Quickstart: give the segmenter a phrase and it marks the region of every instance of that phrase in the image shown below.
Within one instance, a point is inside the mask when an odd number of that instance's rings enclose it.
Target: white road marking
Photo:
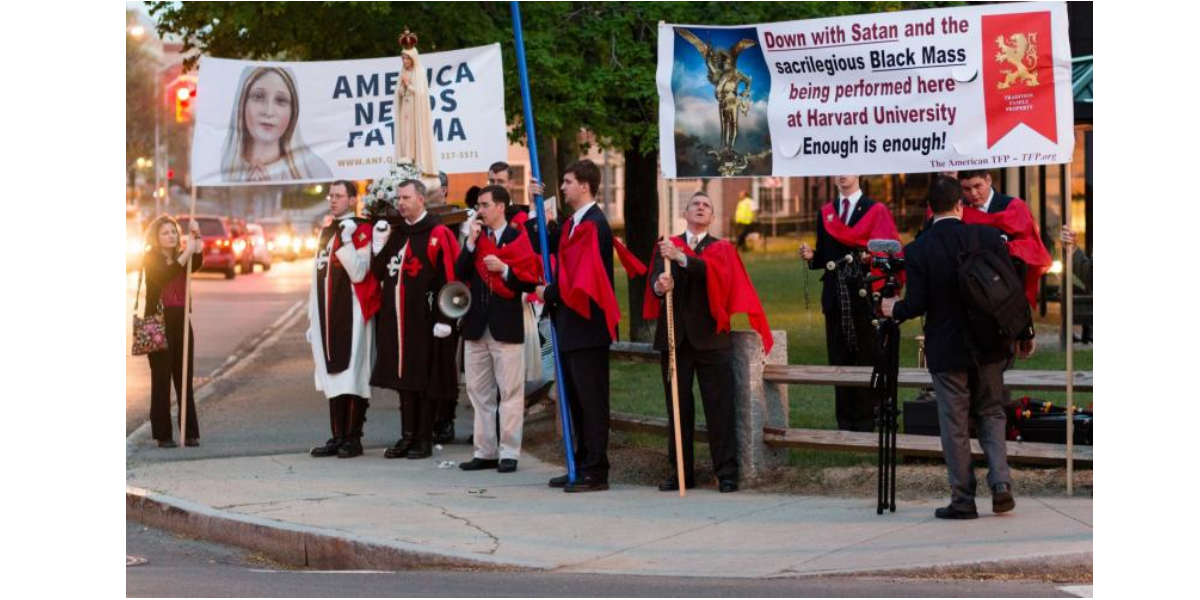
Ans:
[[[1093,598],[1093,585],[1083,585],[1081,586],[1069,586],[1059,587],[1059,590],[1077,597],[1086,598]]]

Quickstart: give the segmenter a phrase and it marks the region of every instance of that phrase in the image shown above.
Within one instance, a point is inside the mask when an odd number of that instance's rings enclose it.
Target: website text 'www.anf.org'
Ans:
[[[337,162],[338,167],[344,168],[361,166],[384,165],[393,163],[393,157],[389,156],[382,156],[380,157],[373,157],[346,159],[339,159]]]

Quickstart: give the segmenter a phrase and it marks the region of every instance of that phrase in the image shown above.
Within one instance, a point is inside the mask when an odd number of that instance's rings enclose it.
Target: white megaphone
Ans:
[[[439,291],[437,298],[437,304],[440,312],[447,317],[454,319],[460,318],[468,312],[471,305],[471,296],[468,288],[464,283],[455,281],[447,284]]]

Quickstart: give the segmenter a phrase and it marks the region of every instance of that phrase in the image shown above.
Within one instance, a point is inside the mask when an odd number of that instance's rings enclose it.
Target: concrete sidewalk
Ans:
[[[560,469],[526,456],[517,473],[464,472],[456,468],[438,468],[440,461],[461,462],[470,458],[468,446],[450,445],[429,460],[384,460],[378,447],[353,460],[317,459],[295,454],[155,463],[134,467],[127,474],[128,517],[201,536],[219,530],[223,541],[254,548],[296,563],[299,555],[255,543],[266,528],[297,533],[308,539],[303,565],[326,568],[391,568],[422,565],[534,568],[570,572],[683,576],[768,577],[918,569],[937,566],[1067,556],[1089,563],[1092,549],[1092,499],[1019,498],[1017,511],[1000,517],[989,514],[987,498],[981,499],[981,519],[962,522],[936,520],[931,513],[943,501],[901,502],[896,514],[875,515],[873,499],[816,498],[742,492],[722,495],[710,490],[692,490],[685,499],[647,487],[619,486],[602,493],[566,494],[545,485]],[[323,538],[327,548],[316,553],[314,540]],[[399,559],[383,559],[390,548]]]
[[[438,464],[470,460],[471,448],[463,444],[448,445],[426,460],[384,460],[381,454],[400,432],[395,392],[374,394],[366,428],[367,455],[350,460],[310,458],[306,448],[328,438],[328,402],[313,389],[311,354],[303,335],[308,320],[296,316],[219,383],[198,406],[204,439],[201,448],[158,449],[144,436],[127,439],[127,518],[202,539],[250,548],[289,564],[324,569],[394,569],[416,567],[517,568],[597,573],[723,577],[769,577],[907,570],[1009,561],[1037,565],[1049,560],[1066,568],[1091,570],[1093,499],[1017,497],[1017,510],[1005,516],[991,516],[989,498],[980,498],[981,519],[970,521],[934,520],[933,510],[947,501],[944,497],[899,502],[897,514],[875,515],[874,498],[809,497],[744,491],[722,495],[711,489],[691,490],[686,498],[649,487],[615,485],[607,492],[568,495],[545,484],[562,469],[525,454],[516,473],[466,472]],[[459,408],[458,435],[470,432],[471,409]]]

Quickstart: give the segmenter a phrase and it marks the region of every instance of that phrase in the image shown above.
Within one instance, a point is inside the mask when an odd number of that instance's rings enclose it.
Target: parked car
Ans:
[[[235,278],[239,265],[243,273],[253,272],[253,257],[247,251],[248,243],[239,230],[225,217],[196,215],[195,220],[199,226],[204,245],[203,249],[205,262],[204,271],[214,271],[224,273],[226,280]],[[190,220],[188,216],[183,215],[176,218],[184,231],[188,231]]]
[[[266,239],[264,229],[260,224],[251,223],[246,225],[246,230],[252,249],[251,255],[254,263],[260,265],[263,271],[271,270],[272,256],[270,249],[270,243]]]
[[[254,273],[254,241],[247,229],[247,225],[244,219],[238,218],[228,218],[231,233],[234,239],[233,246],[239,259],[238,263],[239,269],[242,274]]]
[[[304,242],[302,238],[296,235],[292,228],[291,224],[285,221],[264,219],[259,221],[267,246],[268,250],[273,258],[279,258],[286,261],[295,260],[299,255]]]

